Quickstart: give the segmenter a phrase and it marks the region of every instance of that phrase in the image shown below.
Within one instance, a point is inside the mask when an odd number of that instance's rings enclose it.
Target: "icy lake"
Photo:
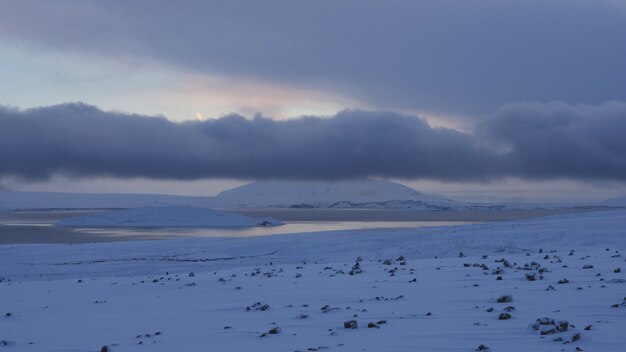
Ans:
[[[19,243],[77,243],[148,239],[163,239],[181,237],[242,237],[311,232],[400,228],[412,228],[432,226],[446,226],[523,219],[556,214],[584,212],[586,209],[546,209],[524,210],[474,211],[413,211],[391,210],[364,210],[352,209],[348,210],[326,209],[239,209],[235,212],[254,217],[272,216],[286,223],[282,226],[229,229],[191,228],[64,228],[52,226],[56,221],[69,217],[91,214],[96,211],[48,211],[0,212],[0,244]]]

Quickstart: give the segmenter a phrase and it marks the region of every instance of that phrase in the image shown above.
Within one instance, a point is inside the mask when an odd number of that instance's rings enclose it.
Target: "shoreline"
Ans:
[[[75,211],[17,212],[0,214],[0,245],[21,244],[71,244],[147,240],[163,240],[181,238],[222,237],[251,237],[301,233],[353,230],[382,230],[463,225],[475,223],[488,223],[531,219],[563,214],[576,214],[600,211],[594,208],[569,208],[567,209],[541,209],[523,210],[421,211],[365,209],[236,209],[239,214],[255,217],[273,217],[285,222],[284,226],[276,228],[226,229],[190,228],[82,228],[57,227],[53,225],[56,221],[66,217],[93,213],[98,211]]]

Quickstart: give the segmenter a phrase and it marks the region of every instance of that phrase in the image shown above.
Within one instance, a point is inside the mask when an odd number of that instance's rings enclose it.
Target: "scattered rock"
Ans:
[[[268,304],[264,304],[260,302],[257,302],[250,306],[248,306],[246,307],[246,311],[252,311],[250,310],[261,311],[265,311],[270,309],[270,307]]]
[[[275,327],[271,329],[267,332],[270,334],[278,334],[283,330],[279,327]]]
[[[344,322],[344,328],[347,329],[357,329],[358,325],[356,320],[352,320]]]
[[[502,295],[497,299],[497,303],[508,303],[513,301],[513,299],[511,295]]]

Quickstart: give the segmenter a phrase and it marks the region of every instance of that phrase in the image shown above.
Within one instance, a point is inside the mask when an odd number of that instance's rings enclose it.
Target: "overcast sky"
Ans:
[[[327,179],[370,177],[398,179],[421,190],[471,197],[585,199],[626,195],[626,12],[626,2],[616,0],[432,1],[58,1],[0,0],[0,159],[0,179],[7,188],[20,189],[96,191],[137,191],[207,195],[254,178]]]

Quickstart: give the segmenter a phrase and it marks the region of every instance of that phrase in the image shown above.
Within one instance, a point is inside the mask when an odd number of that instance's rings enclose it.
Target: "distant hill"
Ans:
[[[434,196],[426,195],[403,185],[386,181],[366,179],[354,181],[258,181],[223,192],[214,197],[199,197],[140,194],[107,194],[0,191],[0,209],[88,209],[134,208],[149,206],[193,206],[219,208],[243,208],[266,207],[291,208],[351,208],[432,210],[453,209],[458,207],[460,203]]]
[[[223,207],[268,207],[291,208],[385,208],[427,210],[448,209],[458,207],[458,203],[435,196],[426,195],[408,187],[397,183],[379,180],[365,179],[366,180],[333,181],[258,181],[223,192],[215,197],[214,202]]]
[[[451,210],[489,210],[587,207],[600,209],[609,208],[626,207],[626,197],[615,198],[600,202],[541,203],[519,202],[484,203],[462,202],[422,193],[400,184],[381,180],[365,179],[348,181],[257,181],[222,192],[214,197],[202,196],[196,197],[168,195],[140,194],[107,194],[0,191],[0,211],[13,210],[110,209],[133,208],[151,206],[193,206],[209,208],[303,208],[356,209]]]

